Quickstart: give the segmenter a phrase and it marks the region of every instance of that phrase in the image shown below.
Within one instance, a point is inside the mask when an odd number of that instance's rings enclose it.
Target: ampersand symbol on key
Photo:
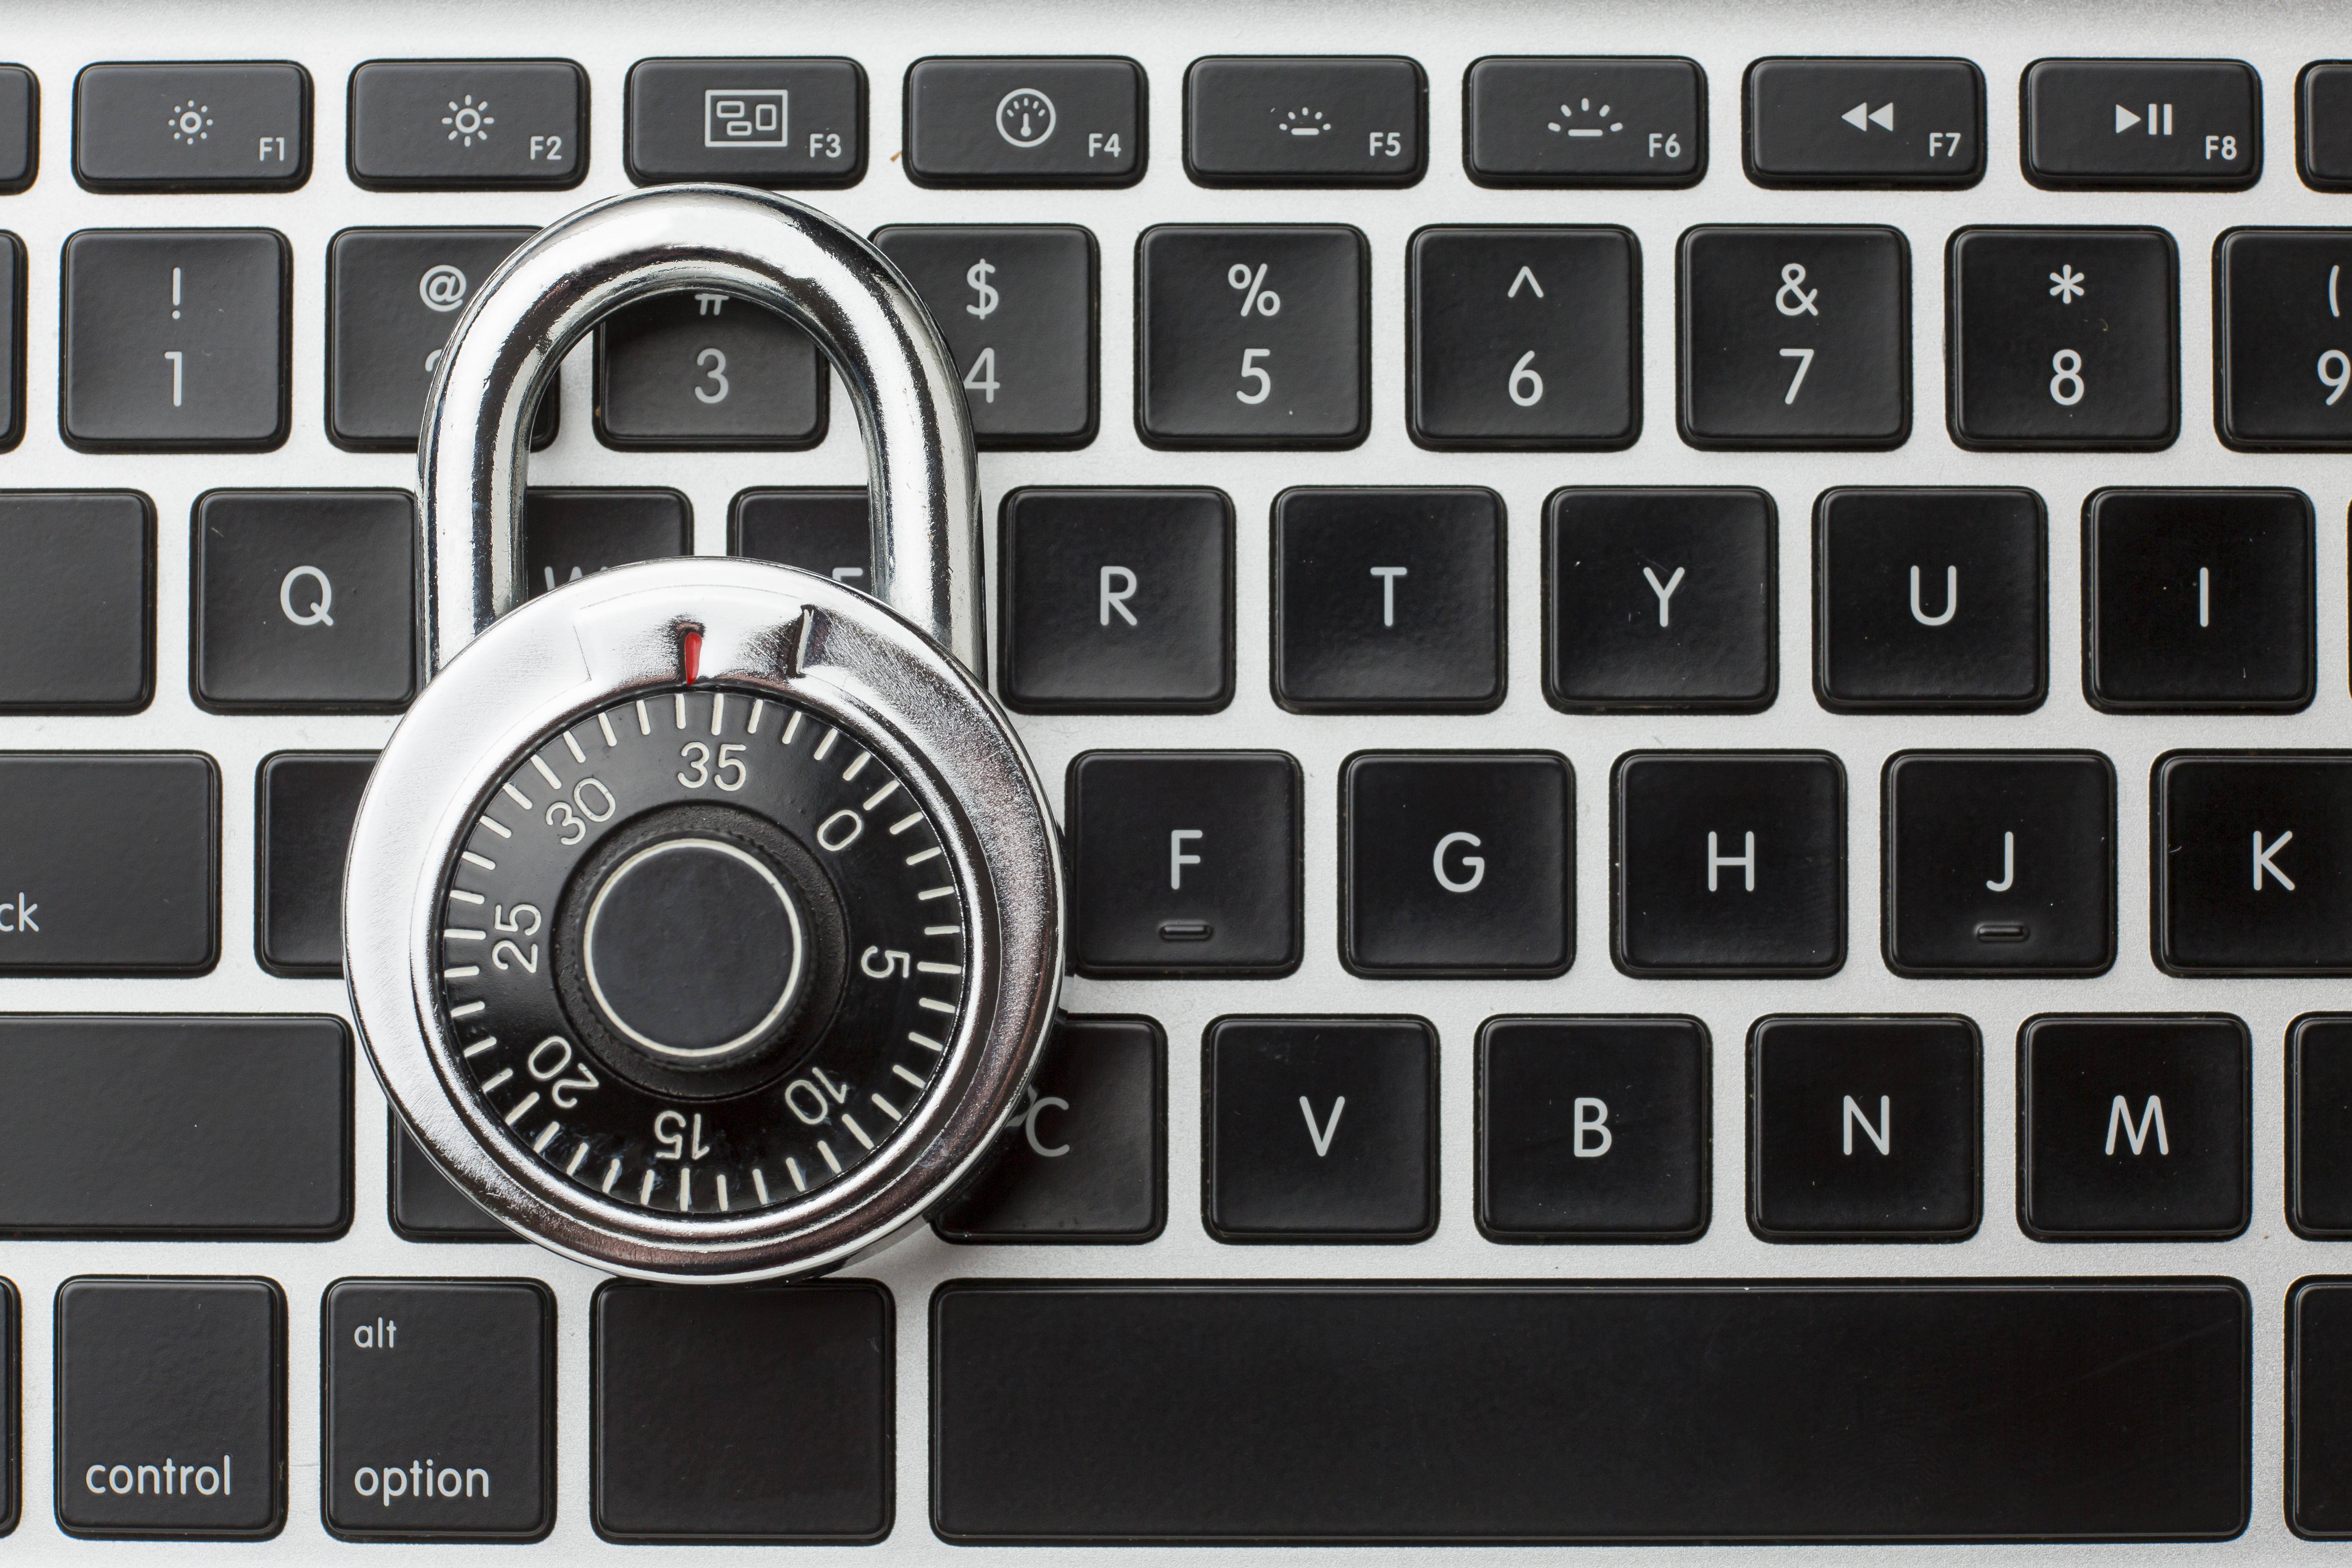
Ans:
[[[1807,276],[1805,266],[1796,263],[1783,265],[1780,274],[1783,285],[1775,295],[1775,306],[1783,316],[1819,315],[1815,303],[1820,289],[1805,289],[1801,287]]]

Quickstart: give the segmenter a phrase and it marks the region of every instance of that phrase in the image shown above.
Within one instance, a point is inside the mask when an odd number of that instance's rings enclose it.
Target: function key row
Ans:
[[[1344,448],[1371,431],[1371,248],[1350,226],[1163,226],[1136,243],[1135,429],[1163,448]],[[1891,226],[1698,226],[1677,247],[1677,433],[1707,448],[1889,449],[1911,437],[1912,260],[1908,239]],[[1417,232],[1407,252],[1406,416],[1412,439],[1433,449],[1623,449],[1642,436],[1640,245],[1622,227],[1438,227]],[[2160,228],[1968,228],[1952,234],[1945,253],[1947,426],[1957,445],[1984,450],[2162,448],[2179,430],[2179,254]],[[291,247],[275,230],[89,230],[63,244],[59,433],[89,451],[271,450],[289,433]],[[1100,254],[1086,228],[1045,226],[885,226],[874,242],[905,270],[943,326],[983,449],[1080,447],[1097,433]],[[648,300],[600,325],[595,337],[595,431],[612,447],[802,449],[824,438],[829,380],[811,340],[780,317],[711,292]],[[2352,449],[2352,373],[2342,280],[2352,229],[2241,229],[2215,246],[2216,433],[2240,449]],[[457,312],[526,229],[346,229],[329,247],[328,433],[339,446],[361,450],[412,447],[425,393]],[[0,447],[22,439],[26,255],[14,236],[0,235],[0,322],[16,371],[0,389]],[[558,410],[550,397],[535,438],[551,439]]]
[[[1011,708],[1029,713],[1220,712],[1235,695],[1235,508],[1215,489],[1021,489],[1000,507],[996,688]],[[1564,713],[1759,712],[1780,693],[1778,511],[1761,489],[1562,489],[1548,499],[1542,524],[1543,696]],[[1297,487],[1272,503],[1269,663],[1274,700],[1297,712],[1487,713],[1506,695],[1507,519],[1493,490]],[[1832,712],[2027,712],[2049,696],[2048,524],[2041,497],[2028,489],[1838,489],[1816,500],[1811,577],[1814,697]],[[2300,491],[2112,489],[2095,492],[2083,508],[2083,693],[2108,712],[2297,712],[2317,691],[2315,521]],[[221,490],[199,497],[191,510],[190,691],[215,712],[399,712],[415,691],[414,503],[403,490]],[[154,696],[157,522],[152,502],[132,491],[0,492],[0,713],[136,713]],[[522,548],[530,593],[630,563],[692,552],[691,507],[675,489],[531,489],[526,499]],[[728,550],[864,584],[871,570],[864,490],[758,489],[739,493],[728,510]]]
[[[1185,169],[1203,186],[1402,187],[1419,183],[1427,166],[1428,81],[1421,64],[1406,58],[1203,58],[1184,73]],[[1706,81],[1699,65],[1681,58],[1485,58],[1468,68],[1463,88],[1465,171],[1475,183],[1498,186],[1690,186],[1707,172]],[[904,169],[919,186],[1125,186],[1147,169],[1147,87],[1141,67],[1121,57],[924,58],[905,78]],[[1986,85],[1968,59],[1774,58],[1754,61],[1743,80],[1745,172],[1762,186],[1969,187],[1986,170]],[[369,190],[572,188],[588,170],[589,78],[573,61],[550,60],[371,60],[348,79],[348,175]],[[2043,59],[2021,82],[2024,176],[2046,189],[2243,190],[2261,178],[2261,82],[2251,67],[2230,59]],[[311,174],[312,79],[292,61],[92,64],[75,79],[74,176],[91,191],[280,191],[300,187]],[[793,189],[854,185],[867,168],[866,73],[845,58],[677,58],[638,61],[625,82],[625,166],[636,184],[703,178]],[[2352,61],[2310,64],[2297,79],[2298,169],[2315,190],[2352,189]],[[0,193],[25,189],[38,166],[38,83],[24,67],[0,67]]]

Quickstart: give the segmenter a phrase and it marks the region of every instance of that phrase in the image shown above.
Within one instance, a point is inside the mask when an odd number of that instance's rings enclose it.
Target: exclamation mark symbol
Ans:
[[[174,321],[181,319],[182,291],[182,268],[174,267],[172,272],[172,316]]]

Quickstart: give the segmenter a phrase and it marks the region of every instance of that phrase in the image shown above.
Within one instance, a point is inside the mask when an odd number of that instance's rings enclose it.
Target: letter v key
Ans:
[[[1318,1159],[1327,1155],[1346,1102],[1345,1096],[1337,1098],[1328,1122],[1318,1128],[1309,1100],[1302,1095],[1298,1101]]]

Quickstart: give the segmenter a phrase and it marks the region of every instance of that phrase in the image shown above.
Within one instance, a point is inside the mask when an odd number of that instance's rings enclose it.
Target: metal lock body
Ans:
[[[480,1205],[533,1239],[586,1263],[646,1278],[731,1280],[829,1269],[919,1219],[978,1159],[1018,1097],[1056,1002],[1062,947],[1062,875],[1046,797],[1002,712],[974,678],[982,641],[974,449],[957,378],[936,329],[903,278],[857,235],[785,198],[730,187],[675,185],[588,206],[526,242],[484,286],[457,326],[435,377],[420,447],[426,658],[433,676],[378,760],[356,822],[345,883],[346,972],[358,1027],[389,1096],[435,1162]],[[525,439],[541,387],[595,320],[647,294],[712,289],[780,310],[811,332],[852,395],[869,455],[875,598],[809,572],[738,559],[689,557],[615,568],[519,605]]]

